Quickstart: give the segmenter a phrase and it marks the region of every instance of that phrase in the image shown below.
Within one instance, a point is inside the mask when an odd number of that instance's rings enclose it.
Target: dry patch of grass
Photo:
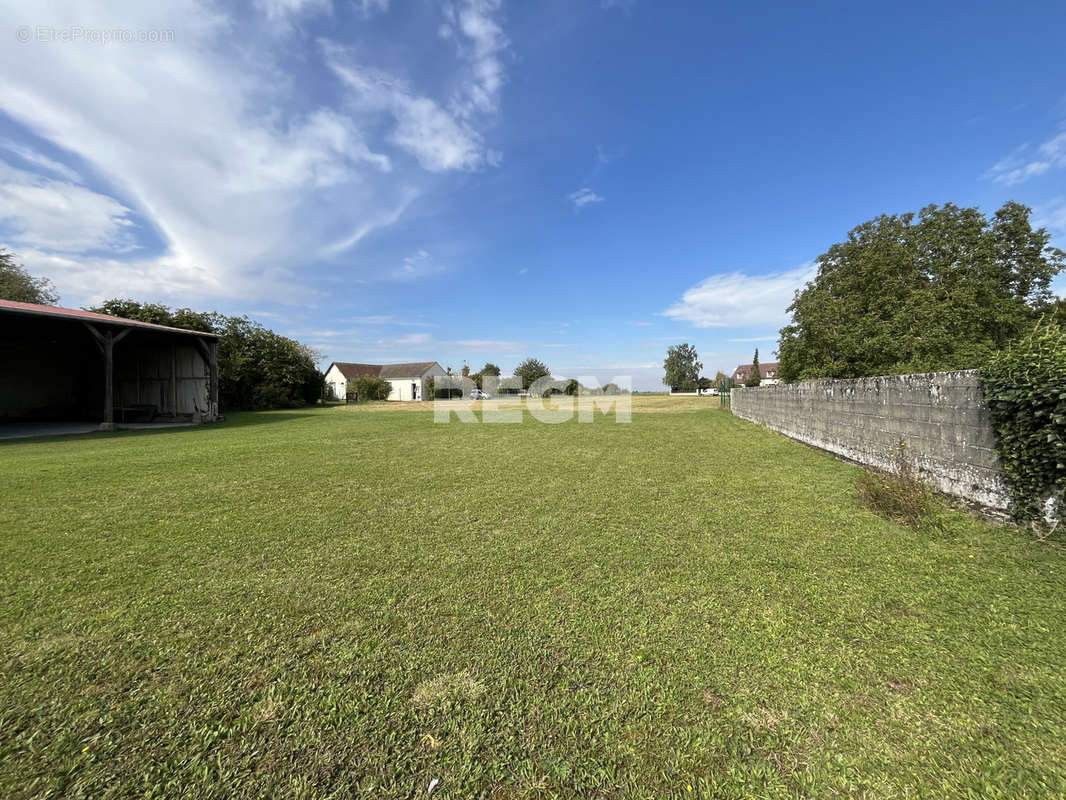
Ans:
[[[437,675],[418,684],[412,696],[412,701],[416,707],[423,709],[439,708],[454,703],[466,701],[476,701],[485,694],[485,685],[474,679],[468,671]]]

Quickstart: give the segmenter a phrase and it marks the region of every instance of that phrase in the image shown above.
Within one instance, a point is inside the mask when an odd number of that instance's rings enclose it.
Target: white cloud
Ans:
[[[180,297],[184,302],[192,304],[199,298],[223,296],[238,292],[247,299],[273,296],[278,288],[273,281],[261,280],[241,283],[225,288],[220,285],[218,277],[206,269],[168,257],[154,259],[132,260],[66,255],[54,252],[22,247],[18,251],[19,259],[32,274],[50,276],[63,293],[65,305],[91,304],[116,296],[151,298],[162,296]],[[77,304],[66,299],[71,293],[79,299]]]
[[[580,209],[587,205],[602,202],[606,199],[588,188],[581,188],[569,194],[568,198],[576,209]]]
[[[1010,186],[1020,184],[1032,178],[1046,173],[1053,168],[1066,167],[1066,132],[1062,132],[1043,143],[1035,149],[1028,145],[1024,145],[992,167],[984,176],[998,183]]]
[[[8,243],[15,247],[46,248],[65,253],[78,253],[91,250],[129,251],[135,248],[130,230],[133,224],[128,217],[130,210],[113,199],[69,182],[47,179],[0,163],[0,226],[7,230]]]
[[[400,267],[390,274],[391,279],[399,281],[409,281],[424,277],[444,271],[444,267],[436,263],[430,254],[424,250],[420,250],[415,253],[404,258]]]
[[[1066,197],[1057,197],[1045,204],[1034,208],[1033,227],[1044,227],[1055,233],[1066,235]]]
[[[73,169],[44,155],[29,147],[23,146],[9,140],[0,142],[0,146],[17,156],[24,161],[44,170],[53,173],[66,180],[75,183],[81,183],[83,178]]]
[[[496,112],[500,90],[504,82],[505,72],[500,57],[510,44],[502,29],[492,16],[500,10],[500,0],[463,0],[457,4],[444,5],[445,22],[439,32],[442,38],[455,40],[460,54],[469,63],[470,75],[460,88],[452,102],[452,109],[459,117],[468,117],[476,112],[487,113]]]
[[[390,0],[354,0],[355,5],[360,11],[364,17],[370,17],[374,12],[383,13],[389,10]]]
[[[353,105],[362,113],[389,113],[395,123],[390,137],[392,143],[415,157],[427,171],[472,170],[500,164],[501,154],[487,147],[474,123],[475,116],[495,113],[505,77],[501,56],[509,46],[509,41],[494,16],[500,9],[500,0],[464,0],[456,5],[444,5],[445,22],[439,30],[440,37],[454,42],[465,67],[447,107],[413,89],[403,77],[358,62],[351,51],[330,42],[322,42],[323,52],[332,71],[348,87]]]
[[[384,71],[355,63],[348,51],[332,43],[323,43],[322,48],[328,64],[333,72],[347,87],[356,110],[365,113],[389,113],[395,122],[390,138],[394,144],[414,156],[423,168],[432,172],[478,169],[488,161],[488,155],[480,134],[466,122],[455,117],[430,98],[416,94],[404,80]]]
[[[761,325],[782,325],[788,320],[787,307],[791,304],[795,290],[814,278],[817,272],[816,265],[806,265],[792,270],[762,275],[749,275],[739,272],[711,276],[699,284],[687,290],[679,301],[662,313],[667,317],[690,323],[697,327],[735,327]]]
[[[393,325],[409,327],[437,327],[435,323],[408,320],[391,315],[366,315],[355,317],[351,319],[352,323],[370,325]]]
[[[417,193],[409,187],[401,196],[396,207],[384,213],[376,213],[368,214],[358,225],[354,230],[346,234],[341,238],[327,244],[319,250],[319,256],[326,258],[336,256],[352,248],[368,235],[378,229],[390,226],[399,220],[410,204],[416,199]]]
[[[748,343],[771,342],[776,342],[780,336],[776,335],[773,335],[757,337],[735,338],[728,338],[726,341],[730,343]]]
[[[275,299],[291,303],[309,283],[290,269],[315,257],[334,257],[356,245],[373,230],[397,223],[410,203],[431,185],[425,172],[476,168],[499,160],[485,145],[473,119],[460,119],[443,107],[456,83],[498,93],[499,84],[475,58],[490,59],[504,45],[477,45],[494,37],[475,26],[459,37],[472,54],[458,65],[439,70],[440,101],[395,82],[380,91],[389,102],[375,111],[355,104],[342,112],[312,102],[325,94],[300,83],[322,75],[286,69],[301,38],[276,36],[278,25],[294,15],[328,11],[329,3],[312,0],[263,0],[260,22],[239,22],[208,0],[178,0],[165,4],[126,0],[56,0],[34,4],[0,0],[7,25],[77,24],[90,29],[170,30],[182,22],[172,42],[148,44],[30,43],[0,48],[0,110],[34,135],[76,158],[100,184],[79,188],[69,168],[5,148],[69,184],[48,186],[50,196],[37,191],[33,226],[20,214],[24,250],[36,248],[38,260],[54,254],[63,263],[64,247],[110,245],[115,256],[124,245],[120,222],[131,210],[163,245],[157,257],[79,259],[92,278],[79,277],[74,263],[55,271],[60,292],[137,292],[146,298],[166,300],[171,291],[233,297],[275,295]],[[58,244],[55,225],[45,229],[42,205],[62,194],[75,207],[93,211],[85,226]],[[361,0],[359,8],[368,12],[388,10],[384,0]],[[294,55],[318,62],[324,51],[315,48]],[[391,113],[396,123],[382,132],[380,118]]]
[[[433,337],[428,334],[422,333],[414,333],[386,340],[380,340],[378,345],[383,345],[402,347],[415,347],[428,345],[434,342]]]
[[[270,20],[288,21],[289,17],[307,13],[329,13],[332,9],[331,0],[255,0],[256,5]]]
[[[528,273],[529,269],[524,267],[520,269],[519,269],[517,273],[519,275],[524,275]]]

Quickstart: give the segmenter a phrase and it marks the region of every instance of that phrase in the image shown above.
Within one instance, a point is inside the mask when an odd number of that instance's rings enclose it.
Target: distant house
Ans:
[[[760,372],[761,384],[770,385],[774,385],[780,382],[777,377],[778,369],[778,362],[769,362],[767,363],[760,363]],[[744,364],[737,367],[732,376],[733,380],[740,384],[745,384],[751,372],[752,364]]]
[[[360,377],[369,376],[387,379],[392,385],[392,391],[388,399],[399,401],[422,400],[427,394],[426,383],[429,378],[445,375],[445,370],[436,362],[425,362],[379,365],[342,362],[333,362],[327,370],[325,380],[339,400],[347,396],[349,383]]]

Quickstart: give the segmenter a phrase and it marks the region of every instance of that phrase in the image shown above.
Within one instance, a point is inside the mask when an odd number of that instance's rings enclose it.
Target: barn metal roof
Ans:
[[[161,332],[189,335],[205,338],[218,339],[217,334],[149,323],[78,309],[74,309],[4,300],[0,299],[0,313],[8,313],[31,316],[46,317],[114,325],[130,328],[146,329]]]

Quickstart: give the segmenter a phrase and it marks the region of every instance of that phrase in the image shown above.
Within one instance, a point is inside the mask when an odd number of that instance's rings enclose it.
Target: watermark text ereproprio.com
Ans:
[[[79,43],[102,44],[135,43],[169,43],[176,40],[175,30],[167,29],[99,28],[79,25],[62,26],[40,25],[22,25],[15,30],[15,38],[21,44],[38,43]]]

